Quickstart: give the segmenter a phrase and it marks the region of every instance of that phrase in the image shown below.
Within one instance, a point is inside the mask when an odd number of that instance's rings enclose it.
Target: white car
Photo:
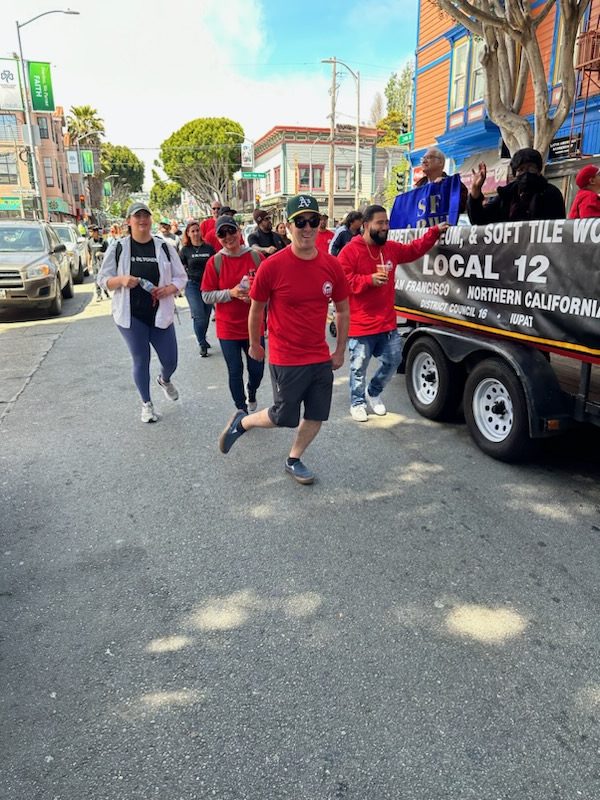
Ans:
[[[243,227],[242,233],[245,244],[248,246],[248,238],[258,227],[256,223],[249,223]]]
[[[74,224],[68,223],[51,223],[61,242],[65,244],[71,263],[71,270],[74,283],[79,284],[83,283],[84,275],[88,274],[87,260],[86,237],[81,235]]]

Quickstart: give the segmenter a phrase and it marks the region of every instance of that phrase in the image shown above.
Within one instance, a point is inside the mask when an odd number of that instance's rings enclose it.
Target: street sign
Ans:
[[[253,179],[266,178],[266,172],[246,172],[242,171],[241,176],[244,179]]]
[[[413,135],[411,131],[407,133],[401,134],[398,137],[398,144],[400,145],[404,144],[411,143],[413,139]]]

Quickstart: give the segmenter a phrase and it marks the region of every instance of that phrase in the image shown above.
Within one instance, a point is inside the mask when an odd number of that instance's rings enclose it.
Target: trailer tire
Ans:
[[[462,370],[447,358],[439,344],[428,336],[417,341],[410,348],[406,361],[406,386],[411,403],[420,415],[432,420],[443,420],[453,415],[457,409],[463,387]]]
[[[467,378],[464,389],[463,406],[467,426],[474,441],[481,450],[495,459],[507,462],[516,462],[523,461],[531,455],[534,448],[534,443],[529,434],[528,409],[521,381],[511,367],[500,358],[487,358],[476,365]]]

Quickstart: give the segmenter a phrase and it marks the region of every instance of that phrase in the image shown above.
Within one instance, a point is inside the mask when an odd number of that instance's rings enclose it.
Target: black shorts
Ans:
[[[304,419],[315,421],[326,421],[329,416],[332,396],[333,376],[331,361],[321,363],[295,366],[284,366],[270,365],[270,371],[273,388],[274,403],[268,410],[269,417],[276,427],[297,427],[300,420],[300,405],[304,402]]]

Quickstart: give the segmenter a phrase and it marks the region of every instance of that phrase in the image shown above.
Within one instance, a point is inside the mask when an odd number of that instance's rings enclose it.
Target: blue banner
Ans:
[[[431,227],[442,222],[449,222],[451,226],[456,224],[459,216],[461,185],[460,174],[451,175],[438,182],[431,182],[396,197],[390,217],[390,229],[397,229]]]

